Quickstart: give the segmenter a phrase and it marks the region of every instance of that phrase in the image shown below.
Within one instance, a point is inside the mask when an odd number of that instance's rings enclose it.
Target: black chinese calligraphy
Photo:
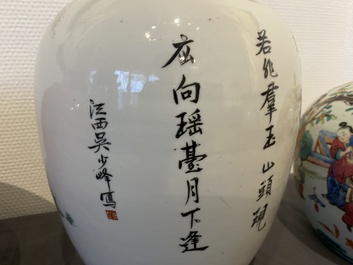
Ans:
[[[267,162],[267,164],[264,163],[263,166],[262,171],[263,175],[265,173],[275,166],[275,163],[271,161],[272,162]]]
[[[177,124],[178,128],[178,130],[175,137],[179,138],[187,132],[188,132],[189,136],[191,136],[197,133],[202,134],[202,127],[203,123],[201,121],[200,109],[196,109],[192,114],[188,115],[187,121],[185,121],[185,116],[187,116],[187,112],[182,112],[182,113],[176,116],[176,118],[180,119],[180,123]]]
[[[189,211],[185,213],[181,213],[182,217],[186,217],[190,215],[190,221],[191,219],[190,225],[190,229],[194,228],[193,227],[194,222],[198,223],[202,220],[198,219],[196,219],[194,218],[194,214],[198,211],[200,211],[200,208],[196,208],[193,210]]]
[[[264,221],[266,212],[268,205],[267,203],[265,206],[261,208],[261,207],[256,210],[253,214],[254,218],[253,217],[253,222],[251,226],[252,227],[257,227],[258,231],[260,231],[266,226],[266,222]]]
[[[272,181],[273,175],[267,180],[262,182],[260,187],[257,202],[265,196],[266,198],[271,195],[272,187]]]
[[[266,141],[263,147],[264,150],[274,145],[275,145],[276,141],[276,138],[272,131],[274,127],[274,125],[270,125],[269,127],[264,130],[266,130],[268,134],[266,138]]]
[[[178,58],[180,65],[183,65],[188,62],[194,63],[195,61],[195,59],[191,56],[190,52],[191,50],[188,44],[190,44],[194,42],[193,40],[189,39],[188,38],[186,35],[182,34],[180,36],[182,40],[182,41],[177,43],[173,43],[173,47],[177,50],[175,52],[170,58],[162,67],[163,68],[164,68],[170,64],[178,57]]]
[[[177,118],[175,138],[177,140],[181,139],[186,140],[185,144],[180,150],[184,157],[178,161],[178,167],[183,173],[191,177],[186,180],[187,188],[187,196],[185,206],[190,206],[194,210],[189,210],[181,212],[181,216],[186,219],[189,219],[190,225],[189,235],[184,238],[180,238],[183,242],[178,245],[184,248],[182,253],[192,251],[203,251],[210,246],[205,246],[199,247],[199,243],[201,236],[197,230],[194,230],[201,220],[195,216],[201,211],[199,193],[199,178],[194,175],[203,170],[201,162],[207,158],[207,154],[199,152],[200,143],[195,141],[193,137],[197,134],[202,136],[203,132],[203,126],[202,115],[200,110],[197,106],[200,100],[201,86],[200,82],[187,82],[186,74],[183,74],[179,85],[172,90],[173,99],[179,114],[174,117]],[[170,64],[178,57],[181,66],[188,62],[194,63],[195,59],[191,54],[190,44],[194,42],[185,35],[181,34],[182,42],[172,44],[176,50],[174,53],[162,68],[164,68]],[[186,112],[183,108],[191,105],[196,106],[194,111]]]
[[[276,77],[279,75],[275,72],[274,68],[273,63],[270,59],[265,58],[264,61],[263,67],[264,75],[265,79],[267,79],[269,74],[272,77]]]
[[[260,110],[262,110],[266,105],[267,111],[265,115],[267,115],[269,116],[269,120],[270,124],[272,121],[272,117],[274,112],[277,111],[275,103],[276,96],[275,91],[276,89],[277,91],[278,87],[274,82],[271,82],[268,86],[266,91],[260,94],[265,98],[264,101],[263,105],[262,105]]]
[[[178,104],[180,99],[184,101],[188,99],[189,99],[190,102],[194,103],[198,103],[200,93],[200,89],[201,87],[199,83],[195,82],[189,84],[185,84],[186,80],[186,78],[184,74],[180,83],[178,87],[179,88],[177,88],[173,90],[173,95],[174,101],[177,105]]]
[[[258,55],[262,53],[265,54],[271,53],[271,42],[266,35],[266,30],[264,29],[259,32],[258,33],[258,38],[257,38],[259,42],[258,42],[256,46],[259,47],[259,52],[255,55]]]
[[[107,167],[109,158],[108,153],[110,150],[111,143],[107,137],[106,130],[109,124],[106,118],[107,113],[104,108],[105,108],[105,103],[100,103],[96,104],[94,100],[90,99],[89,114],[91,121],[91,126],[93,129],[95,138],[94,139],[94,144],[87,147],[91,150],[97,155],[97,159],[98,165],[95,169],[99,172],[95,174],[95,178],[100,181],[105,181],[107,185],[107,191],[101,192],[99,197],[104,207],[109,207],[115,209],[117,204],[113,197],[114,191],[112,191],[110,182],[114,175],[109,172]],[[105,210],[107,219],[112,220],[118,220],[116,210]]]
[[[191,145],[188,143],[185,144],[185,147],[181,148],[185,153],[185,158],[181,160],[179,160],[179,169],[182,169],[184,163],[185,164],[187,165],[187,171],[185,171],[185,173],[198,172],[202,171],[203,169],[198,162],[199,162],[203,160],[208,156],[205,154],[197,154],[196,149],[202,144],[199,144],[192,140]]]
[[[262,149],[265,150],[275,145],[276,141],[275,130],[273,122],[273,117],[277,111],[276,104],[276,98],[279,87],[273,79],[277,78],[278,74],[274,67],[274,63],[270,57],[272,50],[271,41],[267,35],[267,31],[263,29],[257,33],[257,42],[256,46],[258,49],[256,56],[260,56],[264,57],[262,67],[264,80],[270,80],[265,90],[260,95],[264,99],[259,111],[266,110],[265,114],[268,118],[268,126],[265,127],[266,137]],[[272,162],[263,163],[262,168],[262,175],[270,174],[267,178],[260,183],[256,202],[262,201],[266,202],[266,200],[272,193],[272,187],[274,176],[274,174],[271,174],[275,166],[275,161],[270,161]],[[267,202],[263,207],[259,207],[253,214],[253,221],[251,227],[257,227],[258,231],[260,231],[266,226],[265,216],[268,205]]]
[[[110,141],[109,143],[105,136],[107,134],[104,132],[96,132],[95,134],[95,138],[94,140],[95,144],[87,148],[95,150],[94,151],[94,153],[98,153],[102,146],[105,150],[109,151],[109,145],[111,145]]]
[[[195,203],[199,203],[198,187],[199,183],[199,178],[196,177],[190,180],[187,180],[187,188],[188,192],[187,199],[185,205],[187,205],[191,197]]]
[[[200,233],[197,231],[190,231],[188,236],[185,238],[181,238],[181,239],[183,242],[184,243],[179,245],[182,247],[184,247],[184,251],[183,249],[182,253],[189,251],[203,251],[207,249],[209,247],[207,246],[199,247],[200,238],[203,237],[197,233]]]

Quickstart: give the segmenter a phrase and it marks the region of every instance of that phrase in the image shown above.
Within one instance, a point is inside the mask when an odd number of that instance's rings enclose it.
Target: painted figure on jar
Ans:
[[[344,214],[342,217],[342,220],[346,223],[347,227],[347,228],[350,232],[352,231],[351,229],[353,225],[353,176],[348,178],[347,178],[346,182],[348,187],[344,208],[345,213]]]
[[[339,125],[340,127],[337,131],[337,136],[333,141],[330,149],[330,153],[331,157],[335,160],[328,170],[327,185],[327,198],[331,204],[336,205],[340,208],[344,208],[348,187],[346,183],[347,178],[353,176],[353,157],[352,153],[353,147],[353,128],[345,122],[341,122]]]

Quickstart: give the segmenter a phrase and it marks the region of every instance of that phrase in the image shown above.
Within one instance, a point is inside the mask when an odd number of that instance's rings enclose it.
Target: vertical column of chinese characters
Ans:
[[[274,125],[272,119],[275,112],[277,111],[275,102],[276,98],[276,91],[280,88],[275,82],[275,80],[278,75],[274,69],[274,65],[270,57],[272,48],[270,40],[266,34],[266,30],[262,29],[258,34],[256,47],[257,45],[258,51],[257,56],[263,56],[263,65],[262,69],[264,78],[267,82],[267,86],[261,94],[260,94],[263,99],[263,103],[260,109],[268,119],[268,126],[264,129],[267,135],[264,140],[263,151],[276,145],[276,138],[274,132]],[[271,196],[272,186],[272,182],[274,177],[273,172],[275,165],[275,161],[264,161],[261,169],[262,175],[262,181],[259,186],[257,202],[261,202],[262,204],[253,214],[253,221],[251,227],[256,227],[260,232],[266,225],[265,217],[268,204],[266,201],[266,197]]]
[[[111,142],[109,142],[106,136],[106,131],[108,124],[106,117],[107,114],[104,109],[105,103],[100,103],[96,104],[91,98],[90,100],[89,113],[91,121],[91,125],[93,129],[94,133],[94,143],[90,146],[87,147],[96,154],[98,164],[94,171],[99,172],[95,174],[95,178],[101,181],[105,181],[107,185],[107,190],[101,193],[99,197],[103,204],[106,209],[105,210],[107,218],[111,220],[118,220],[117,214],[115,210],[116,206],[116,202],[113,198],[114,191],[111,190],[110,182],[113,176],[107,169],[107,164],[109,159],[108,154],[110,150]]]
[[[208,155],[199,152],[199,147],[202,145],[194,139],[194,135],[203,135],[203,130],[202,113],[198,107],[198,103],[200,99],[201,87],[200,83],[188,80],[187,76],[183,73],[179,85],[173,89],[173,99],[179,114],[175,116],[177,129],[176,130],[175,139],[183,143],[183,147],[179,150],[182,157],[178,162],[178,168],[187,178],[186,182],[187,194],[185,201],[184,209],[181,213],[182,217],[188,220],[190,227],[187,235],[180,238],[181,242],[179,245],[182,249],[182,253],[193,251],[203,251],[210,246],[205,246],[200,243],[202,237],[196,227],[201,221],[198,215],[201,210],[200,205],[199,188],[200,180],[197,174],[203,170],[202,163]],[[166,67],[177,59],[182,67],[185,63],[195,63],[195,60],[191,54],[191,49],[189,45],[194,42],[185,35],[181,34],[181,42],[173,43],[173,47],[176,49],[174,53],[162,68]],[[188,112],[182,111],[185,106],[192,107],[192,111]]]

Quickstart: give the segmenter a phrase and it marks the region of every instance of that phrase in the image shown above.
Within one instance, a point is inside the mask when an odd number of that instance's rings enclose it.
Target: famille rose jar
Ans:
[[[42,150],[51,191],[66,229],[79,254],[87,265],[154,265],[158,264],[179,265],[232,265],[250,264],[271,226],[287,182],[299,126],[301,91],[299,61],[295,44],[290,32],[274,12],[257,1],[243,0],[77,0],[68,5],[56,18],[45,33],[39,50],[36,70],[35,93]]]
[[[320,97],[305,113],[302,118],[295,158],[295,172],[296,182],[304,207],[306,215],[323,243],[335,252],[353,263],[353,234],[352,230],[353,222],[353,118],[353,82],[336,87]]]

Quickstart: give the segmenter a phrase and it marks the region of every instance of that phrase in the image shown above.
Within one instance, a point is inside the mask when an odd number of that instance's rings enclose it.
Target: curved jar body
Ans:
[[[295,172],[296,181],[300,195],[302,199],[306,215],[323,243],[336,253],[353,262],[353,236],[352,232],[353,220],[353,203],[352,199],[353,193],[353,161],[352,157],[353,141],[353,107],[353,82],[335,88],[323,95],[314,103],[310,107],[303,116],[296,149]]]
[[[299,60],[292,36],[279,18],[268,8],[253,1],[231,1],[159,0],[137,1],[94,0],[90,1],[75,1],[60,13],[44,35],[38,56],[36,72],[36,98],[43,153],[50,186],[57,206],[72,241],[87,265],[103,264],[108,265],[203,264],[249,264],[266,235],[274,218],[287,180],[299,122],[300,100]]]

